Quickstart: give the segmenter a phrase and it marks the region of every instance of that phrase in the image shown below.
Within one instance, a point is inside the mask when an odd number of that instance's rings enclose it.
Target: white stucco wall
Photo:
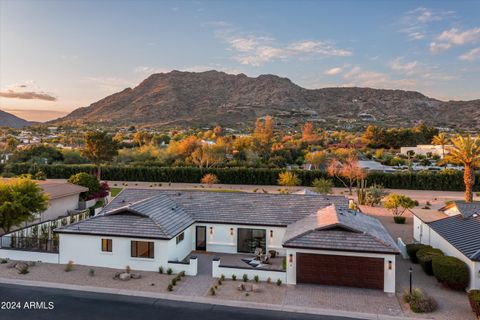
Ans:
[[[237,242],[238,228],[245,228],[266,230],[266,248],[267,252],[270,250],[276,250],[281,255],[285,255],[285,250],[282,246],[282,242],[286,228],[278,227],[274,227],[237,225],[231,224],[232,225],[214,224],[205,224],[197,223],[196,226],[206,226],[207,238],[207,251],[223,253],[237,253]],[[230,227],[234,229],[233,235],[231,235]],[[273,230],[273,237],[270,237],[270,231]],[[210,227],[212,227],[212,233],[210,233]]]
[[[67,211],[77,209],[79,200],[79,194],[53,199],[50,201],[48,209],[41,214],[41,221],[56,219],[60,216],[65,216],[67,213]]]
[[[414,240],[419,242],[423,244],[430,245],[430,227],[416,216],[413,216],[413,236]]]
[[[223,275],[230,280],[234,274],[238,281],[242,281],[243,275],[245,274],[248,276],[249,280],[253,280],[255,276],[258,276],[260,281],[267,281],[269,278],[273,284],[279,279],[285,284],[287,280],[286,279],[286,272],[281,271],[267,270],[260,270],[243,268],[221,267],[221,260],[213,260],[212,263],[212,277],[218,278]]]
[[[318,250],[298,249],[288,248],[286,253],[287,255],[287,284],[296,284],[296,264],[297,258],[296,253],[301,253],[322,254],[329,255],[352,256],[361,257],[380,258],[384,259],[384,292],[390,293],[394,293],[395,291],[396,255],[382,254],[366,253],[346,252],[334,251]],[[389,263],[390,260],[392,262],[392,266],[391,270],[388,269]],[[293,260],[291,263],[289,257],[291,253],[293,256]]]
[[[154,271],[158,271],[159,267],[163,266],[165,270],[168,268],[168,241],[164,240],[159,240],[135,238],[112,237],[108,236],[79,235],[59,234],[60,240],[59,260],[61,264],[66,264],[70,260],[77,264],[82,265],[124,269],[128,264],[133,270]],[[150,241],[154,242],[154,259],[131,257],[131,240],[142,241]],[[112,252],[101,252],[101,238],[112,239]]]
[[[195,226],[193,225],[184,230],[184,240],[177,244],[176,241],[176,237],[168,241],[168,245],[167,258],[170,261],[181,261],[190,254],[191,251],[195,250]],[[164,254],[166,253],[161,253]]]
[[[59,263],[59,255],[55,253],[38,252],[32,251],[15,250],[7,249],[0,249],[0,258],[4,258],[12,260],[23,261],[33,261],[37,262],[39,261],[47,263]]]

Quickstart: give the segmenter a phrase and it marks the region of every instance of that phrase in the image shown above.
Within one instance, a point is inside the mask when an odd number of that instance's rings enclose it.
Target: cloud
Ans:
[[[335,67],[325,71],[324,74],[327,75],[332,75],[330,76],[336,75],[342,72],[342,68],[339,67]]]
[[[208,24],[214,28],[215,36],[223,40],[229,47],[226,49],[234,53],[233,58],[244,65],[259,66],[265,63],[277,60],[285,60],[291,58],[296,58],[300,59],[314,56],[327,57],[331,56],[342,57],[351,56],[352,52],[348,50],[337,48],[331,41],[308,40],[296,41],[288,43],[279,43],[273,38],[269,36],[245,35],[232,25],[224,21],[214,22]]]
[[[459,56],[459,59],[462,60],[468,61],[472,61],[476,60],[480,58],[480,47],[476,48],[475,48]]]
[[[454,79],[454,77],[444,73],[440,72],[437,67],[429,65],[424,64],[417,61],[404,61],[404,57],[398,57],[389,62],[389,68],[397,73],[405,76],[414,77],[417,79],[430,80],[436,80],[441,81],[450,80]]]
[[[468,44],[480,42],[480,28],[474,28],[462,31],[457,28],[451,28],[453,29],[443,31],[441,34],[436,37],[435,42],[430,43],[430,51],[433,53],[438,53],[449,49],[454,46],[458,46]]]
[[[419,64],[418,61],[404,62],[403,63],[403,58],[399,57],[397,57],[397,58],[391,61],[389,65],[392,70],[401,72],[402,73],[406,75],[411,75],[415,73],[418,69]]]
[[[22,84],[18,84],[7,87],[6,89],[0,92],[0,97],[7,98],[27,100],[34,100],[53,101],[57,101],[57,97],[40,89],[34,81],[29,80]]]
[[[410,90],[415,88],[417,82],[413,79],[393,79],[386,74],[380,72],[365,70],[357,66],[355,66],[342,77],[347,81],[343,86],[358,86],[379,88],[398,89],[406,89]]]
[[[453,11],[447,11],[435,10],[423,7],[419,7],[405,13],[400,20],[403,27],[401,28],[400,32],[406,33],[408,37],[412,40],[420,40],[426,37],[427,35],[429,25],[433,22],[441,21],[451,17],[456,13]]]
[[[95,76],[97,77],[86,77],[85,80],[90,81],[95,83],[101,88],[107,91],[116,91],[121,90],[134,85],[135,81],[130,80],[117,77],[99,76]]]

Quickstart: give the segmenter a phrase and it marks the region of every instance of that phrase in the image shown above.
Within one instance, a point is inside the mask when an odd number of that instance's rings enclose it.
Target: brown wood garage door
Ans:
[[[365,288],[384,289],[384,263],[383,259],[345,256],[297,253],[297,283],[308,283],[329,285],[346,286]]]

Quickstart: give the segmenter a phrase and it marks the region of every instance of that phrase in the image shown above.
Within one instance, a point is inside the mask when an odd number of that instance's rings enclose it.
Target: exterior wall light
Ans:
[[[289,263],[292,263],[293,261],[293,254],[289,254]]]
[[[213,232],[213,227],[210,227],[210,233],[212,236]]]
[[[233,236],[234,234],[234,228],[230,228],[230,235]]]
[[[390,259],[388,262],[388,270],[392,270],[392,262]]]
[[[270,230],[270,238],[273,238],[273,230]]]

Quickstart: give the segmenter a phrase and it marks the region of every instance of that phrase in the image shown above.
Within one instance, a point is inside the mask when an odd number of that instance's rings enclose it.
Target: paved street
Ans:
[[[286,313],[282,312],[220,306],[135,297],[74,291],[0,284],[0,319],[5,320],[13,319],[17,320],[44,319],[48,320],[63,319],[76,320],[74,319],[104,320],[113,319],[117,320],[126,319],[130,320],[161,319],[190,320],[227,319],[238,320],[261,319],[265,320],[274,319],[309,319],[332,320],[346,320],[351,318],[324,316],[318,316],[294,313]],[[31,308],[36,307],[29,302],[45,302],[44,306],[48,309],[53,301],[54,308],[50,310],[33,310],[25,307],[26,301]],[[10,302],[20,302],[20,308],[16,310],[5,310],[13,307]],[[37,303],[37,308],[41,307],[42,303]]]

